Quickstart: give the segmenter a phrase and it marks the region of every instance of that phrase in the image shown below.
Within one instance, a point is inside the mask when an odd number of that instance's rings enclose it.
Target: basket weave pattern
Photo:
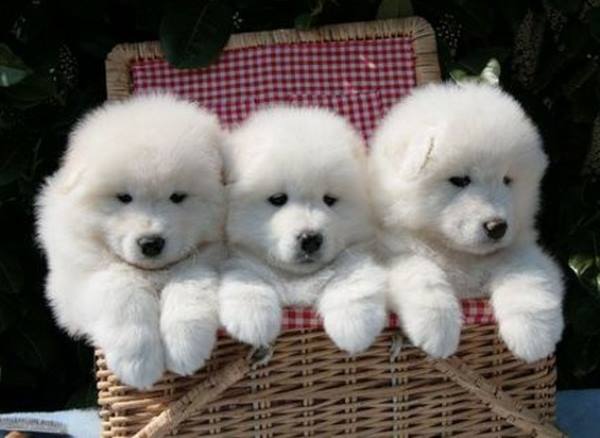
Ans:
[[[414,347],[404,346],[396,357],[390,351],[396,331],[389,328],[367,352],[350,359],[334,345],[321,330],[290,330],[281,335],[269,363],[250,372],[246,378],[234,385],[201,412],[184,421],[168,436],[263,437],[293,437],[342,435],[353,436],[488,436],[501,437],[530,435],[493,412],[489,407],[498,402],[495,398],[482,399],[440,370],[436,363]],[[107,368],[101,352],[97,354],[98,400],[100,405],[104,437],[132,436],[168,405],[211,374],[246,353],[248,348],[227,338],[221,338],[213,358],[204,370],[191,377],[167,375],[149,392],[140,392],[120,384]],[[457,357],[472,370],[502,389],[523,407],[537,413],[541,420],[552,420],[554,412],[555,376],[553,358],[528,365],[516,360],[497,337],[495,324],[465,326]]]

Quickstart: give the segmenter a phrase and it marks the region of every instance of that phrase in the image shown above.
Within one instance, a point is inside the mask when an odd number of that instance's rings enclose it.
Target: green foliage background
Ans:
[[[457,68],[477,73],[491,56],[502,62],[501,85],[517,96],[541,128],[552,164],[544,185],[543,210],[540,220],[542,240],[564,267],[569,289],[565,311],[568,326],[559,349],[559,385],[563,388],[600,387],[600,184],[600,74],[599,70],[600,0],[563,0],[382,0],[143,0],[1,0],[0,5],[0,411],[50,409],[94,404],[93,361],[91,350],[82,343],[70,340],[55,326],[43,298],[45,264],[33,241],[33,198],[44,176],[55,170],[69,129],[84,111],[104,101],[104,57],[116,43],[160,39],[171,63],[178,67],[203,66],[215,60],[231,32],[294,27],[305,28],[333,22],[362,21],[415,14],[425,17],[436,29],[443,74]]]

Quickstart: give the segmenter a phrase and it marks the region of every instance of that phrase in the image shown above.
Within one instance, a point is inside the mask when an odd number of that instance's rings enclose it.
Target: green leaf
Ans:
[[[4,96],[14,107],[21,109],[26,109],[34,107],[53,98],[57,98],[58,96],[55,83],[49,78],[32,74],[19,83],[9,88],[0,88],[0,96]]]
[[[479,75],[486,66],[488,66],[492,59],[497,60],[496,62],[502,63],[510,56],[511,50],[510,48],[501,46],[495,46],[493,47],[489,47],[471,50],[468,54],[460,58],[458,64],[463,68],[469,72]]]
[[[191,68],[207,66],[216,59],[227,42],[232,31],[233,24],[232,19],[233,12],[228,2],[223,0],[176,0],[168,3],[167,10],[160,27],[160,37],[161,45],[170,64],[177,68]]]
[[[303,30],[309,29],[314,26],[316,21],[316,17],[309,13],[305,13],[297,16],[294,21],[294,25],[296,29]]]
[[[584,254],[575,254],[569,258],[569,263],[568,261],[569,266],[575,273],[579,277],[583,276],[588,269],[592,268],[594,264],[593,259],[591,256]]]
[[[500,64],[497,59],[493,58],[488,61],[488,62],[482,71],[480,75],[481,80],[486,83],[493,85],[498,85],[499,81],[501,70]]]
[[[305,30],[309,29],[318,25],[319,17],[323,12],[325,5],[326,0],[318,0],[315,2],[310,2],[312,4],[310,12],[303,13],[295,17],[294,24],[296,29]]]
[[[472,82],[489,84],[494,86],[498,86],[501,67],[498,61],[494,58],[491,58],[487,63],[479,75],[470,75],[465,71],[461,69],[452,69],[449,74],[456,83],[465,83]]]
[[[19,57],[14,54],[6,44],[0,44],[0,87],[9,87],[22,81],[25,77],[29,76],[32,72]]]
[[[593,291],[598,295],[600,295],[600,256],[590,253],[575,253],[569,257],[568,262],[569,268],[575,273],[581,284],[589,290]]]
[[[463,81],[469,77],[468,73],[466,71],[459,69],[452,69],[449,74],[452,79],[457,83],[463,82]]]
[[[414,15],[414,12],[411,0],[382,0],[378,8],[377,13],[377,19],[385,19],[402,17],[406,17]]]

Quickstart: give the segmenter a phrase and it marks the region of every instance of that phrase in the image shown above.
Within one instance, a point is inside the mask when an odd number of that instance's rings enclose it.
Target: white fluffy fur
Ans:
[[[364,145],[358,133],[342,118],[324,109],[276,107],[257,112],[231,134],[225,153],[226,176],[229,192],[229,206],[227,232],[232,254],[225,267],[220,294],[220,315],[223,325],[236,338],[256,346],[268,344],[278,335],[281,324],[281,307],[288,305],[315,305],[324,319],[325,330],[340,348],[352,354],[367,349],[382,329],[385,321],[385,272],[374,260],[368,248],[374,236],[366,185],[366,161]],[[304,231],[322,232],[324,239],[323,247],[311,263],[302,263],[297,236]],[[269,204],[268,197],[285,192],[289,199],[285,205],[278,207]],[[325,194],[340,199],[332,206],[327,206],[323,200]]]
[[[223,257],[222,233],[224,222],[225,196],[221,182],[222,160],[219,149],[222,138],[217,119],[192,104],[164,95],[150,95],[105,105],[89,114],[73,131],[60,169],[48,179],[38,198],[38,234],[48,259],[47,295],[58,323],[72,335],[85,337],[104,350],[109,366],[123,382],[142,388],[148,387],[160,377],[166,368],[181,374],[190,374],[200,367],[211,353],[218,325],[217,294],[218,287],[217,264]],[[163,252],[155,258],[145,257],[136,242],[139,237],[159,233],[166,241]],[[115,196],[126,192],[134,198],[130,204],[120,203]],[[187,198],[177,205],[169,197],[176,192],[187,194]]]
[[[463,86],[437,84],[418,89],[389,112],[373,136],[370,175],[377,213],[382,227],[380,242],[390,257],[390,282],[389,305],[400,317],[405,331],[413,343],[434,356],[446,357],[457,350],[461,326],[460,297],[490,296],[503,339],[515,355],[527,361],[537,360],[551,353],[560,337],[563,327],[561,308],[563,289],[561,274],[557,266],[536,244],[535,216],[538,206],[539,185],[547,163],[537,130],[514,99],[497,88],[474,84]],[[498,217],[508,223],[506,235],[498,241],[489,240],[484,231],[483,223]],[[472,179],[470,185],[461,189],[451,184],[448,178],[466,175]],[[505,176],[513,180],[505,184]]]

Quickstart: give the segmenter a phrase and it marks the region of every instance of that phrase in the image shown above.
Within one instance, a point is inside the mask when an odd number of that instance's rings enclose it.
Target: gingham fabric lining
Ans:
[[[294,307],[289,307],[284,309],[282,326],[283,330],[306,329],[317,329],[322,328],[322,321],[316,311],[310,308]],[[463,319],[463,323],[467,325],[472,324],[490,324],[495,322],[491,306],[487,300],[468,299],[462,301]],[[391,314],[388,319],[387,328],[399,328],[399,321],[397,315]]]
[[[215,112],[226,127],[240,122],[254,109],[273,103],[307,103],[326,106],[348,117],[366,138],[370,133],[383,113],[394,103],[409,92],[416,84],[415,69],[415,58],[411,37],[398,37],[397,38],[324,42],[286,43],[227,50],[221,56],[218,62],[204,69],[188,70],[178,70],[171,67],[163,60],[154,59],[140,60],[132,65],[131,70],[134,93],[166,90],[198,103]]]
[[[361,92],[349,94],[340,93],[322,94],[296,94],[290,95],[290,103],[302,106],[313,106],[324,107],[332,109],[347,119],[367,138],[371,135],[372,131],[375,127],[378,120],[380,120],[384,113],[380,92],[376,91],[369,92]]]
[[[383,114],[397,101],[407,94],[416,84],[414,52],[410,36],[384,39],[289,43],[225,50],[217,63],[205,69],[179,70],[171,67],[163,59],[141,59],[131,66],[134,93],[157,91],[168,91],[206,107],[218,115],[225,126],[231,126],[243,120],[253,111],[268,104],[285,103],[321,106],[329,108],[348,118],[367,139]],[[313,309],[289,308],[284,310],[283,330],[321,328],[323,323]],[[492,310],[486,300],[464,300],[463,307],[465,324],[484,324],[493,322]],[[396,315],[390,315],[388,326],[392,328],[398,327]]]

